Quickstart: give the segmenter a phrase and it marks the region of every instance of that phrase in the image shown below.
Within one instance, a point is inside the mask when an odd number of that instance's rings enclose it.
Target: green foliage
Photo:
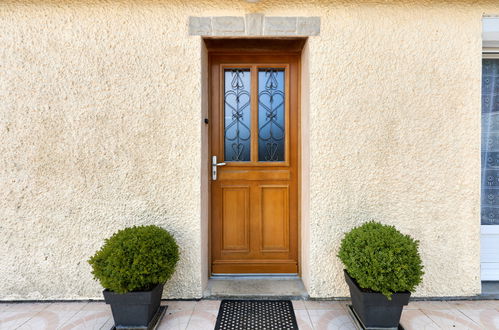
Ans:
[[[104,245],[88,261],[93,269],[92,273],[103,287],[117,293],[125,293],[133,291],[151,290],[155,285],[164,283],[172,276],[179,258],[179,250],[175,240],[169,232],[157,226],[150,225],[148,226],[136,226],[119,231],[106,240]]]
[[[422,262],[418,250],[419,242],[401,233],[392,226],[385,225],[371,221],[349,231],[342,240],[338,256],[341,260],[350,276],[355,279],[361,288],[382,293],[389,299],[394,292],[412,291],[422,281],[423,269]]]

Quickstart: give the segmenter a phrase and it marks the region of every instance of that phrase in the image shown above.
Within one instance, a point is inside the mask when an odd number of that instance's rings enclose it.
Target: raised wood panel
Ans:
[[[239,252],[245,252],[249,251],[249,187],[245,186],[222,186],[222,253]]]
[[[260,203],[261,239],[261,252],[289,252],[289,187],[280,185],[262,185],[260,188]]]

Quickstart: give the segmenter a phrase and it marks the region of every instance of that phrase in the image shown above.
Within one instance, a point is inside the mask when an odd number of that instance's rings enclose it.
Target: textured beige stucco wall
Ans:
[[[392,6],[359,6],[332,9],[330,19],[323,20],[321,37],[310,39],[311,112],[310,121],[311,200],[310,205],[311,268],[309,294],[314,297],[345,295],[342,266],[333,256],[337,253],[338,243],[345,231],[367,219],[375,219],[394,226],[418,239],[426,272],[423,283],[414,294],[418,296],[465,296],[479,293],[479,219],[480,137],[481,9],[471,6],[428,4]]]
[[[239,1],[4,1],[0,3],[0,249],[0,299],[71,299],[100,298],[100,286],[92,278],[86,260],[116,229],[135,224],[158,224],[171,231],[180,243],[182,256],[176,274],[166,287],[164,297],[201,297],[206,273],[205,230],[202,194],[202,45],[199,37],[188,37],[187,16],[236,15],[259,12],[269,16],[321,16],[321,35],[308,41],[309,111],[309,187],[307,241],[303,249],[309,263],[307,285],[311,297],[347,296],[340,263],[335,256],[344,231],[370,218],[392,224],[419,239],[426,272],[423,284],[416,290],[416,296],[461,296],[479,294],[479,232],[481,15],[499,13],[499,5],[436,1],[352,2],[263,0],[256,4]]]

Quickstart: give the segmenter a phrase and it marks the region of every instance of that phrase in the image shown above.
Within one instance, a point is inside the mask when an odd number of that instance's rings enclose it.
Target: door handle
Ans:
[[[217,161],[217,156],[212,156],[212,179],[213,181],[217,180],[217,168],[220,166],[225,166],[226,164],[225,162],[219,163]]]

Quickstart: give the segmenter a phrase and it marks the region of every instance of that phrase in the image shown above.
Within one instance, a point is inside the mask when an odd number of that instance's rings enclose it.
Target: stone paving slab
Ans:
[[[101,302],[13,303],[0,303],[0,329],[4,330],[25,329],[48,330],[59,329],[63,330],[82,329],[109,330],[113,324],[111,312],[109,306]],[[412,302],[404,309],[401,322],[405,329],[499,329],[499,300],[480,300],[478,301],[422,301]],[[294,300],[293,304],[298,324],[300,329],[355,329],[354,323],[349,314],[347,308],[348,301],[326,301]],[[158,328],[159,330],[213,329],[220,304],[220,300],[201,300],[197,301],[163,301],[162,305],[170,306]]]

